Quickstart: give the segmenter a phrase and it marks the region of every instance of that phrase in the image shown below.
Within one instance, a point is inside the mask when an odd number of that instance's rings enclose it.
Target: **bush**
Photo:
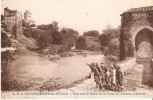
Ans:
[[[11,42],[7,35],[5,33],[1,32],[1,47],[10,47],[11,46]]]
[[[83,36],[79,36],[79,37],[76,42],[76,46],[75,44],[76,48],[76,49],[80,49],[85,50],[87,48],[87,44]]]
[[[74,56],[74,54],[70,52],[64,52],[59,54],[61,55],[59,56],[64,57],[69,57]]]
[[[99,36],[99,32],[95,30],[91,31],[89,31],[84,33],[84,36],[89,36],[98,37]]]
[[[105,58],[108,62],[114,64],[118,62],[119,62],[119,57],[117,56],[107,55]]]
[[[65,51],[70,51],[72,49],[67,46],[63,46],[61,47],[60,48],[58,52],[58,53],[67,52]]]
[[[58,55],[49,55],[48,58],[49,56],[49,60],[53,61],[61,59],[60,58],[60,56]]]
[[[44,48],[46,49],[42,49],[42,53],[45,54],[57,54],[59,51],[60,46],[56,45],[52,45],[49,47]]]
[[[6,33],[7,32],[9,32],[11,31],[7,28],[5,28]]]

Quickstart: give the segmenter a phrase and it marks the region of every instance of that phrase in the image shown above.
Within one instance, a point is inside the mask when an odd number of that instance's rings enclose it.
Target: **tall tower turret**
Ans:
[[[24,14],[24,18],[26,22],[27,21],[31,20],[31,14],[27,9]]]

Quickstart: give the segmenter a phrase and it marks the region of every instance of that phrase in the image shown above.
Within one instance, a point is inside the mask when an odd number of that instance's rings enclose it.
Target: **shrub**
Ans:
[[[64,46],[60,47],[60,48],[58,52],[59,53],[65,52],[70,50],[72,49],[67,46]]]
[[[61,59],[60,58],[60,56],[58,55],[49,55],[48,58],[49,56],[49,60],[53,61]]]
[[[59,54],[61,55],[59,56],[64,57],[69,57],[74,56],[74,54],[70,52],[64,52]]]
[[[80,49],[84,50],[88,47],[87,46],[86,42],[83,36],[79,36],[79,37],[76,42],[76,43],[75,47],[76,45],[76,49]]]
[[[89,36],[98,37],[99,36],[99,32],[95,30],[91,31],[89,31],[84,33],[84,36]]]
[[[5,28],[6,33],[7,32],[9,32],[11,31],[7,28]]]

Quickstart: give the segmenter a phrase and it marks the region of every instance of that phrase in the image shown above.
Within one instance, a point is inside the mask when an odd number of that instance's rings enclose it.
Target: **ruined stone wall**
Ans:
[[[10,11],[7,7],[6,9],[3,10],[5,10],[4,13],[4,20],[5,18],[4,23],[6,26],[6,27],[8,30],[9,31],[17,38],[15,39],[20,39],[21,38],[23,33],[22,32],[22,13],[17,11],[11,10]]]
[[[153,13],[151,12],[126,12],[128,13],[123,13],[121,16],[121,26],[120,43],[120,59],[123,60],[127,57],[130,56],[135,56],[136,58],[135,43],[135,38],[138,32],[141,30],[145,28],[149,29],[153,31]]]
[[[16,22],[16,37],[18,40],[21,39],[23,34],[22,29],[22,13],[18,12],[16,16],[17,17]]]
[[[16,17],[14,16],[10,16],[12,17],[5,17],[5,19],[4,23],[7,27],[9,30],[10,32],[11,30],[11,29],[16,23]]]

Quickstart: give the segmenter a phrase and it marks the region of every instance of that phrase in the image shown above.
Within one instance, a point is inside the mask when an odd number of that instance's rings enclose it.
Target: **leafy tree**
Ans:
[[[3,22],[4,21],[4,17],[1,13],[1,22]]]
[[[4,47],[10,47],[11,45],[11,44],[10,40],[6,34],[1,31],[1,45],[2,49]]]
[[[58,26],[58,22],[54,21],[53,20],[52,25],[51,33],[53,40],[54,45],[55,44],[59,44],[57,45],[61,44],[61,42],[63,39],[63,34],[62,34],[58,31],[59,27]]]
[[[51,31],[53,28],[52,24],[48,24],[50,25],[37,25],[37,28],[42,30]]]
[[[61,40],[62,45],[66,46],[70,48],[73,47],[73,46],[75,43],[77,39],[79,33],[78,32],[73,30],[74,29],[67,28],[63,28],[60,32],[63,36],[62,42]]]
[[[58,22],[57,21],[53,21],[52,23],[53,29],[53,31],[58,31],[59,27],[58,26]]]
[[[109,43],[109,36],[108,38],[107,34],[101,34],[99,38],[100,38],[101,44],[101,46],[107,46]]]
[[[98,37],[99,36],[99,32],[95,30],[92,31],[84,32],[84,36],[89,36]]]
[[[24,20],[22,20],[22,27],[30,27],[29,23]]]
[[[79,36],[79,37],[76,42],[76,45],[75,45],[77,49],[81,49],[84,50],[88,47],[87,46],[86,42],[83,36]]]
[[[36,25],[35,24],[31,24],[30,27],[35,27]]]
[[[2,28],[6,28],[6,25],[4,25],[4,17],[1,13],[1,26]]]
[[[119,42],[120,30],[120,26],[117,28],[113,28],[115,29],[111,28],[110,24],[109,26],[108,24],[104,30],[103,29],[101,36],[100,34],[99,38],[101,42],[102,50],[103,51],[105,55],[110,54],[115,56],[119,56]]]
[[[114,29],[112,29],[110,25],[105,26],[107,27],[102,31],[102,33],[99,38],[100,38],[101,44],[103,46],[108,46],[110,41],[115,38],[119,38],[120,30],[120,25],[118,28]]]
[[[39,38],[37,39],[38,47],[39,45],[40,49],[44,49],[43,48],[52,46],[52,42],[53,40],[50,34],[41,34]]]

